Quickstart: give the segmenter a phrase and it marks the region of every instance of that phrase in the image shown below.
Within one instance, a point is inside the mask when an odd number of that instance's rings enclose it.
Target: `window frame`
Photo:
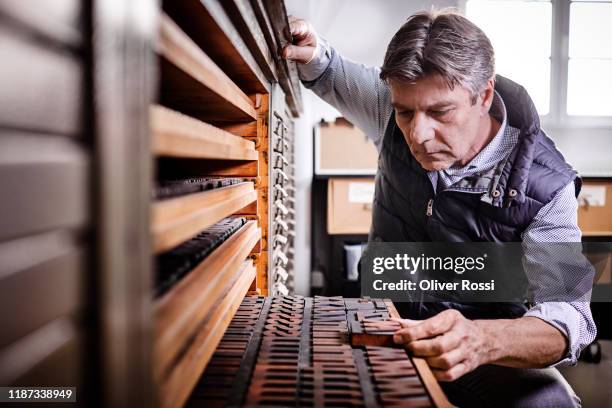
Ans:
[[[551,130],[559,129],[572,130],[600,128],[612,130],[612,116],[596,116],[568,115],[567,110],[567,102],[569,54],[570,9],[572,0],[550,0],[552,8],[551,58],[551,65],[549,94],[549,113],[540,116],[542,127]],[[467,0],[459,0],[458,6],[462,13],[466,14]],[[611,0],[602,3],[612,4]]]

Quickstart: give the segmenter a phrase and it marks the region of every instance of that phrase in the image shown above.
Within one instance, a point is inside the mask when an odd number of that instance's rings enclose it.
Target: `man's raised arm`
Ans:
[[[291,32],[294,42],[283,49],[283,57],[297,62],[299,73],[304,85],[324,100],[340,111],[346,118],[364,131],[374,142],[378,147],[393,108],[390,103],[390,93],[387,86],[379,77],[380,69],[376,67],[367,67],[361,64],[357,64],[342,57],[323,39],[317,35],[311,24],[307,21],[290,16],[289,20]]]

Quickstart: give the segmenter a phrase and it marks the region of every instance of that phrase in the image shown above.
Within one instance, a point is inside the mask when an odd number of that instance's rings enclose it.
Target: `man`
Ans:
[[[577,223],[577,196],[581,181],[541,129],[533,103],[523,88],[509,80],[495,75],[493,49],[486,35],[466,18],[451,12],[419,12],[410,17],[390,41],[382,68],[368,68],[344,59],[317,34],[308,22],[291,17],[290,22],[294,43],[285,47],[283,57],[297,61],[302,82],[366,132],[378,148],[379,158],[370,241],[397,242],[410,241],[489,242],[580,242],[581,236]],[[412,304],[404,313],[413,320],[401,320],[402,328],[394,337],[396,342],[405,344],[414,354],[425,358],[453,403],[462,406],[574,407],[581,403],[554,366],[576,362],[581,350],[594,339],[596,332],[588,302],[540,302],[529,309],[501,306],[494,312],[447,303],[435,305]]]

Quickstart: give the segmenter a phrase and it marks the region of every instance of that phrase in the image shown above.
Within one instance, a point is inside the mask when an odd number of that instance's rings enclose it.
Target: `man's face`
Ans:
[[[412,154],[425,170],[430,171],[444,170],[456,163],[464,165],[475,156],[474,148],[482,134],[483,114],[488,116],[488,105],[484,103],[485,93],[477,99],[476,103],[472,105],[470,92],[462,86],[455,86],[452,91],[441,76],[433,74],[424,77],[413,83],[403,82],[391,79],[389,83],[398,126],[401,130]]]

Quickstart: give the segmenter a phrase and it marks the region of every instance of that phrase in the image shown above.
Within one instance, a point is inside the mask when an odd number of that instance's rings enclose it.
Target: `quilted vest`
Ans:
[[[373,204],[373,215],[369,241],[396,242],[517,242],[540,209],[571,181],[575,182],[577,196],[582,181],[540,127],[538,115],[531,99],[523,87],[501,76],[497,76],[495,88],[505,103],[508,124],[520,130],[518,141],[510,155],[490,171],[465,178],[455,185],[436,194],[427,173],[413,157],[395,120],[395,115],[391,116],[384,135],[379,156]],[[450,304],[403,305],[404,313],[413,318],[424,318],[450,307],[459,309],[470,318],[516,317],[522,315],[526,309],[520,305]]]

